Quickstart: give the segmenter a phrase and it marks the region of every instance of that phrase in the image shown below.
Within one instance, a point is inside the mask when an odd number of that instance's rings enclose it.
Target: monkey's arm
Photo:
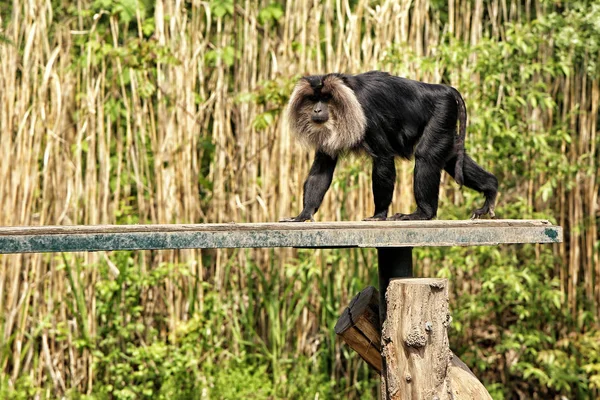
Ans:
[[[299,222],[312,221],[314,213],[316,213],[321,204],[326,193],[332,181],[333,175],[337,161],[337,157],[334,158],[317,150],[314,161],[308,176],[304,184],[304,189],[303,210],[297,217],[284,219],[279,222]]]
[[[394,190],[396,175],[395,165],[393,157],[377,157],[373,159],[372,180],[372,185],[375,207],[375,212],[373,216],[363,220],[367,221],[384,221],[386,220],[390,204],[391,204]]]

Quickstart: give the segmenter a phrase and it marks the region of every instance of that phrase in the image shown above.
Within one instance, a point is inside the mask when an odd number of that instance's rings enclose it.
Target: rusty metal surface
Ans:
[[[311,247],[396,247],[493,245],[507,243],[557,243],[563,240],[563,229],[543,220],[480,220],[472,221],[338,222],[300,223],[260,223],[177,225],[141,225],[0,227],[0,253],[61,252],[160,249],[207,248]]]

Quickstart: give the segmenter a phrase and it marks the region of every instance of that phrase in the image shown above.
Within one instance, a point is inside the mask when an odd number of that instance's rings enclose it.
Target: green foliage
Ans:
[[[210,3],[210,10],[216,17],[221,18],[227,15],[233,15],[234,11],[234,4],[233,0],[212,0]]]
[[[570,68],[584,64],[586,73],[591,77],[597,77],[600,72],[599,58],[600,50],[600,4],[596,1],[573,1],[569,8],[562,13],[553,12],[545,16],[540,16],[539,23],[548,31],[555,32],[557,55],[564,63],[564,71],[567,75]]]
[[[577,328],[590,332],[566,334],[564,327],[579,323],[570,314],[558,281],[553,275],[553,270],[561,261],[549,247],[541,247],[538,254],[532,244],[501,249],[489,247],[459,249],[417,249],[417,257],[441,266],[437,276],[451,279],[451,286],[461,294],[451,302],[453,321],[450,334],[451,346],[484,382],[495,399],[513,398],[514,393],[520,393],[528,398],[553,398],[560,393],[571,398],[590,398],[599,378],[598,362],[600,342],[595,341],[600,333],[589,320]],[[506,205],[502,208],[504,218],[519,218],[524,211],[522,204]],[[450,204],[441,204],[449,215],[462,214]],[[501,385],[494,382],[499,372],[503,374],[506,383]],[[475,289],[465,290],[460,287],[466,284]]]
[[[300,76],[280,78],[275,80],[262,82],[260,86],[253,92],[249,93],[244,93],[237,96],[237,102],[252,102],[267,109],[256,116],[253,122],[254,129],[259,130],[264,130],[273,124],[284,109],[295,84]]]
[[[193,399],[202,397],[223,399],[318,398],[344,398],[349,393],[363,393],[364,398],[375,398],[377,378],[362,363],[353,387],[346,379],[331,380],[330,371],[339,355],[332,328],[339,314],[341,292],[355,293],[375,279],[375,265],[360,265],[367,260],[359,249],[348,259],[348,250],[323,251],[321,268],[311,250],[301,252],[298,261],[281,269],[276,262],[270,262],[267,268],[260,268],[249,260],[244,270],[237,270],[234,254],[224,272],[231,278],[223,289],[232,295],[223,296],[220,290],[207,283],[200,283],[186,266],[165,264],[146,272],[132,253],[117,253],[111,257],[112,269],[105,262],[95,267],[100,274],[94,290],[98,333],[77,350],[91,349],[94,361],[94,383],[92,395],[84,397],[72,392],[67,398],[108,399]],[[466,282],[478,289],[463,292],[452,301],[453,322],[450,336],[452,348],[487,384],[495,399],[510,398],[514,390],[545,398],[561,393],[573,398],[586,398],[600,382],[600,332],[593,330],[567,335],[562,327],[572,322],[564,304],[564,298],[551,272],[557,260],[547,247],[536,256],[534,246],[526,245],[499,252],[495,247],[417,249],[417,257],[440,266],[438,276],[450,278],[454,291]],[[179,283],[183,278],[198,282],[204,294],[201,306],[194,294],[199,288],[190,287],[183,292],[190,305],[190,318],[166,336],[168,299],[154,298],[150,303],[145,301],[160,286]],[[313,354],[299,354],[294,345],[302,314],[307,311],[321,314],[322,323],[313,339],[320,344]],[[0,397],[10,399],[30,398],[43,392],[23,376],[10,388],[5,377],[0,383]],[[351,282],[340,281],[335,272],[347,259],[362,260],[349,266]],[[500,385],[486,379],[495,377],[499,370],[507,376],[507,383]],[[343,358],[347,364],[356,362],[356,355],[343,348]],[[70,302],[75,315],[79,294],[72,289]],[[52,333],[57,343],[68,340],[59,328]],[[519,206],[506,209],[509,219],[522,211]],[[319,304],[316,308],[308,302],[318,293]],[[241,285],[246,288],[243,294],[233,289]],[[65,260],[65,265],[77,265],[76,261]],[[354,176],[353,167],[349,165],[348,176]],[[72,281],[71,286],[76,289],[80,283]],[[453,213],[452,205],[443,204]],[[521,382],[530,382],[525,389]]]
[[[283,16],[284,12],[282,5],[278,3],[273,2],[268,5],[260,10],[258,15],[258,19],[261,24],[268,24],[276,22]]]
[[[254,265],[249,265],[246,276],[250,285],[245,301],[236,298],[222,299],[217,290],[206,284],[203,311],[195,312],[187,322],[180,324],[173,336],[164,338],[159,331],[167,322],[158,316],[148,316],[140,302],[153,288],[190,273],[185,267],[163,265],[151,272],[142,272],[130,256],[118,255],[114,261],[121,274],[113,280],[106,266],[99,267],[102,277],[96,288],[97,314],[101,330],[98,334],[94,354],[97,383],[94,387],[94,398],[136,399],[149,398],[180,399],[197,398],[201,392],[212,398],[232,399],[239,398],[265,399],[274,397],[303,398],[331,394],[332,384],[325,375],[311,373],[314,362],[303,356],[292,356],[288,351],[289,339],[310,292],[310,281],[315,273],[313,264],[309,262],[287,268],[287,278],[279,280],[268,275],[276,273],[275,266],[266,274]],[[257,337],[255,331],[258,318],[266,318],[270,335],[262,338]],[[237,356],[232,353],[232,342],[241,346]],[[154,318],[151,324],[147,318]]]
[[[152,3],[148,1],[132,0],[95,0],[92,5],[92,9],[96,12],[100,12],[104,11],[116,16],[124,23],[127,24],[136,19],[136,13],[139,13],[142,18],[145,17],[147,9],[146,5]]]
[[[206,53],[205,60],[208,65],[212,67],[216,66],[221,60],[226,66],[230,67],[234,65],[235,58],[240,56],[237,54],[233,46],[225,46],[224,48],[214,49],[216,50],[211,50]]]
[[[34,397],[40,391],[29,376],[22,376],[18,378],[13,387],[10,386],[7,377],[3,376],[0,376],[0,398],[8,400],[28,400]]]
[[[0,44],[10,45],[14,45],[14,44],[9,38],[4,35],[0,33]]]
[[[482,164],[494,171],[502,183],[501,218],[545,218],[557,220],[550,207],[558,184],[574,185],[578,173],[595,168],[584,155],[574,163],[566,159],[560,148],[570,144],[572,135],[563,116],[551,113],[554,119],[551,130],[543,129],[533,115],[554,110],[562,100],[547,83],[558,77],[564,77],[585,65],[584,73],[597,77],[599,6],[576,2],[564,13],[555,12],[526,24],[509,24],[505,26],[506,40],[500,41],[485,38],[476,46],[467,46],[450,38],[446,39],[431,57],[418,57],[400,46],[393,48],[385,62],[396,65],[399,73],[406,58],[429,73],[442,66],[448,83],[459,88],[468,104],[470,123],[466,150],[472,154],[486,154]],[[451,280],[451,287],[460,286],[452,303],[454,332],[450,335],[452,347],[486,384],[494,398],[553,398],[557,396],[582,399],[595,397],[598,380],[598,330],[592,319],[572,317],[554,271],[563,261],[548,247],[519,246],[501,249],[486,247],[474,249],[419,249],[416,257],[440,266],[438,274]],[[481,199],[472,192],[462,190],[465,202],[458,208],[446,202],[440,205],[440,218],[464,219]],[[536,214],[519,193],[523,182],[530,179],[543,182],[535,196],[542,202]],[[540,50],[553,37],[554,51],[551,55]]]
[[[223,298],[217,289],[206,283],[201,284],[204,294],[202,309],[192,313],[188,321],[179,323],[175,331],[167,337],[163,334],[169,323],[164,312],[148,310],[144,299],[152,295],[155,288],[191,276],[188,267],[164,264],[150,271],[144,271],[132,253],[122,252],[114,255],[112,271],[106,262],[96,266],[100,276],[94,291],[98,332],[85,346],[91,349],[94,362],[95,383],[90,397],[70,392],[66,398],[79,399],[186,399],[207,398],[230,399],[246,398],[251,399],[333,397],[335,384],[324,371],[318,352],[311,357],[294,353],[289,344],[302,312],[308,305],[307,300],[313,289],[312,283],[319,274],[313,259],[308,257],[296,265],[287,266],[285,276],[280,276],[275,262],[267,272],[250,263],[243,276],[250,286],[243,300],[236,296]],[[51,398],[50,394],[37,387],[26,377],[22,377],[11,387],[4,375],[0,381],[0,398],[21,399],[34,397]],[[256,327],[261,321],[269,326],[269,336],[257,337]],[[164,310],[167,299],[154,298],[151,307]],[[68,337],[57,330],[52,332],[57,343],[66,341]],[[78,291],[73,289],[71,302],[78,303]],[[72,261],[65,259],[65,266],[70,266]],[[74,289],[78,283],[70,282]],[[198,300],[190,297],[191,303]]]
[[[367,249],[302,251],[292,265],[280,266],[274,252],[257,266],[250,251],[232,254],[223,270],[227,280],[218,286],[194,275],[187,265],[162,264],[149,271],[139,255],[127,252],[110,255],[111,265],[84,266],[77,257],[65,257],[56,269],[64,272],[69,291],[64,298],[78,329],[72,351],[92,352],[94,383],[90,397],[68,392],[72,399],[321,398],[376,398],[377,376],[336,339],[332,329],[342,307],[341,300],[376,282],[377,272]],[[568,8],[540,15],[530,23],[503,24],[504,41],[485,37],[474,47],[447,36],[428,58],[412,54],[404,45],[393,46],[382,61],[404,76],[407,62],[425,74],[441,69],[444,82],[458,87],[469,105],[468,151],[497,175],[502,183],[500,218],[558,218],[551,208],[558,185],[575,185],[577,172],[593,173],[597,165],[589,162],[589,153],[570,163],[560,150],[575,138],[563,115],[551,114],[553,129],[541,128],[532,115],[554,109],[564,100],[548,82],[577,73],[594,79],[599,74],[600,34],[600,3],[591,1],[573,1]],[[600,332],[589,311],[571,315],[554,271],[562,261],[550,248],[530,246],[416,249],[416,259],[434,266],[437,275],[451,280],[453,321],[451,334],[452,348],[484,381],[494,399],[566,397],[576,399],[594,398],[600,389]],[[154,40],[154,3],[136,0],[97,0],[85,11],[53,0],[55,15],[81,19],[94,28],[89,34],[72,36],[75,43],[73,69],[96,68],[106,70],[105,79],[114,95],[105,99],[106,116],[116,131],[127,131],[127,100],[133,80],[142,100],[175,108],[177,99],[159,95],[158,76],[160,64],[179,64],[171,48]],[[259,111],[252,124],[257,131],[271,128],[279,121],[297,77],[283,76],[263,83],[251,93],[237,94],[237,102],[253,103]],[[341,161],[333,182],[341,219],[355,219],[344,208],[348,194],[357,188],[359,176],[369,172],[362,159]],[[28,376],[19,376],[14,383],[5,372],[0,373],[0,399],[53,398],[52,382],[35,382]],[[110,177],[111,188],[131,184],[131,190],[115,212],[117,223],[144,223],[136,204],[140,186],[130,170]],[[198,189],[202,198],[211,199],[214,183],[208,180],[216,146],[209,135],[198,141],[197,151],[202,153]],[[439,219],[464,219],[481,201],[481,195],[465,189],[459,206],[442,196]],[[208,70],[220,64],[232,70],[240,55],[235,43],[215,46],[199,56]],[[281,2],[263,3],[257,17],[265,32],[274,32],[285,10]],[[160,297],[158,287],[177,286],[186,308],[175,317],[168,299]],[[212,0],[208,3],[212,20],[234,17],[233,0]],[[69,330],[64,323],[53,326],[39,322],[59,347],[67,344]],[[526,180],[543,181],[535,197],[541,204],[535,211],[520,189]],[[430,5],[442,23],[448,20],[447,1],[433,0]],[[79,280],[84,268],[98,268],[98,276],[92,289]],[[68,150],[81,153],[85,171],[90,146],[86,140]],[[13,337],[1,345],[0,364],[7,365]],[[116,170],[118,151],[111,141],[111,170]],[[304,315],[313,315],[319,326],[303,327]],[[89,333],[88,312],[97,322],[98,332]],[[10,39],[0,30],[0,46],[11,45]],[[112,38],[111,21],[119,26],[119,37]],[[553,51],[542,55],[541,48],[551,41]],[[12,3],[0,9],[4,19]],[[291,42],[292,51],[299,50],[300,42]],[[144,132],[134,132],[140,143]],[[86,309],[94,303],[94,314]],[[352,10],[359,2],[349,1]],[[199,94],[195,103],[204,103]]]

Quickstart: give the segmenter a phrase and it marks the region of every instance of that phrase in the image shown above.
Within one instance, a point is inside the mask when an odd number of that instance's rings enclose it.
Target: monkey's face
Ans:
[[[288,116],[291,129],[297,134],[300,140],[311,147],[318,149],[333,156],[342,151],[350,149],[357,145],[363,138],[366,124],[364,113],[352,89],[344,83],[340,76],[334,74],[303,77],[297,84],[290,98],[288,109]]]
[[[323,124],[329,120],[329,109],[328,101],[331,97],[328,95],[321,95],[320,98],[314,96],[310,101],[312,104],[312,110],[311,119],[314,123],[319,124]]]
[[[335,101],[332,101],[335,83],[332,78],[325,76],[309,76],[301,79],[297,85],[292,97],[290,107],[293,104],[299,118],[309,121],[317,125],[323,125],[335,115],[329,111],[335,109]]]

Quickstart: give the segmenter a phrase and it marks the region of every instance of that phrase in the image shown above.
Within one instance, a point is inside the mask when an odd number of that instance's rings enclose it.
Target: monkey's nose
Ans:
[[[321,113],[322,109],[321,111],[321,108],[316,108],[313,110],[315,114],[317,114]]]

